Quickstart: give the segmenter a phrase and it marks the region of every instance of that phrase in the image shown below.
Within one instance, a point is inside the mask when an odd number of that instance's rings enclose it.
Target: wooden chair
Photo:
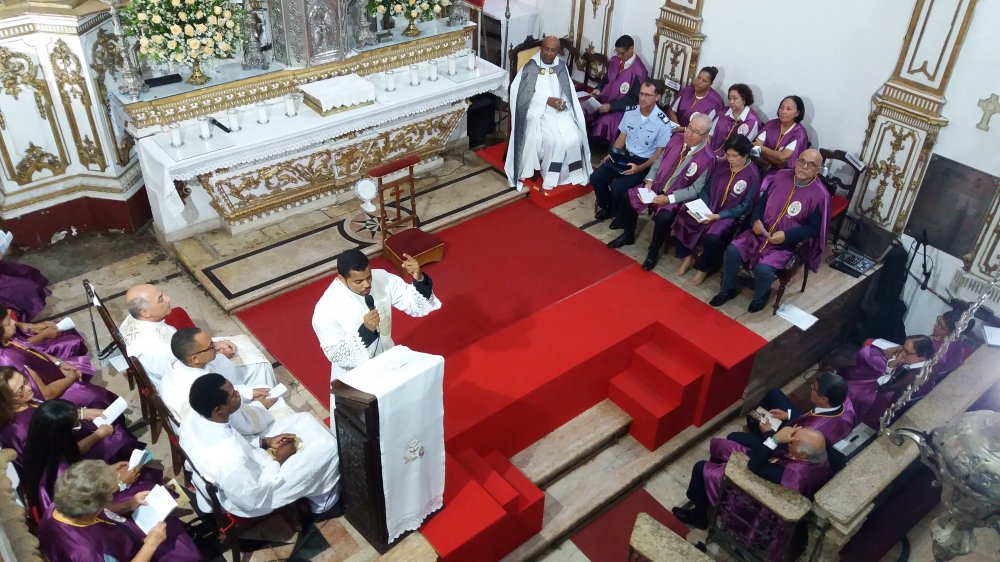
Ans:
[[[529,35],[523,42],[510,49],[508,53],[509,69],[509,79],[508,90],[512,84],[517,74],[521,69],[541,48],[542,40]],[[571,40],[565,37],[560,39],[560,48],[559,57],[566,64],[571,76],[579,52]],[[509,137],[511,113],[510,104],[514,100],[511,100],[499,108],[498,131],[506,120],[508,124],[508,137]],[[575,82],[575,86],[582,86]]]
[[[151,440],[156,443],[161,428],[166,432],[171,452],[173,473],[175,477],[180,474],[183,466],[183,456],[180,451],[178,437],[175,430],[179,427],[179,422],[165,404],[152,384],[140,362],[136,358],[127,356],[127,360],[140,388],[140,396],[145,396],[150,405],[151,415],[150,425],[151,429]]]
[[[580,56],[582,69],[584,73],[583,83],[579,83],[578,89],[582,89],[587,91],[591,91],[603,80],[607,73],[608,57],[601,53],[587,51]]]
[[[805,250],[805,243],[800,243],[796,248],[791,258],[784,268],[778,272],[778,279],[779,283],[772,311],[772,315],[776,315],[779,308],[783,296],[789,283],[794,277],[800,268],[803,270],[803,278],[800,293],[804,291],[808,281],[809,271],[809,267],[803,267],[806,261],[804,256],[802,255]]]
[[[829,220],[830,225],[836,225],[829,230],[832,234],[834,243],[839,239],[844,220],[847,215],[846,211],[852,199],[862,171],[856,168],[847,158],[846,152],[842,150],[833,150],[821,148],[820,152],[828,169],[831,162],[841,162],[844,169],[848,171],[849,180],[845,181],[842,177],[830,173],[821,176],[830,191],[831,201]],[[838,190],[843,190],[847,195],[839,195]]]
[[[443,257],[444,245],[440,238],[419,229],[420,223],[416,208],[414,172],[414,166],[420,162],[420,156],[411,154],[369,170],[369,176],[378,183],[378,200],[382,242],[382,255],[400,270],[405,254],[412,256],[422,265],[432,262],[440,261]],[[407,174],[395,180],[386,181],[385,177],[407,168]],[[408,194],[410,208],[408,214],[404,214],[403,197]],[[392,201],[392,211],[387,207],[387,198]]]

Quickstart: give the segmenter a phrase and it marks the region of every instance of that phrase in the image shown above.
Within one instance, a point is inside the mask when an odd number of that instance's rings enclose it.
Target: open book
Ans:
[[[697,198],[684,204],[688,213],[699,222],[702,223],[707,221],[712,212],[702,199]]]
[[[757,420],[759,422],[767,422],[771,427],[772,431],[777,431],[781,425],[782,421],[770,415],[768,411],[761,407],[757,407],[754,411],[750,412],[750,416]]]

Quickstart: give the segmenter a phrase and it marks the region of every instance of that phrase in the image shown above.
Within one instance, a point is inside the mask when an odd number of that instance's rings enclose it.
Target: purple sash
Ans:
[[[817,271],[821,262],[826,243],[830,201],[829,191],[818,175],[808,186],[798,187],[794,186],[794,174],[792,170],[780,170],[765,180],[762,190],[769,193],[762,221],[768,233],[789,230],[803,225],[815,209],[821,209],[821,228],[816,237],[806,241],[806,265],[813,271]],[[791,257],[794,249],[771,244],[767,241],[768,237],[755,234],[751,228],[736,237],[732,244],[739,252],[742,259],[749,269],[760,263],[779,269],[786,265]]]
[[[697,112],[702,113],[713,118],[725,111],[726,105],[720,94],[713,89],[710,88],[707,94],[701,99],[697,99],[693,85],[687,85],[678,92],[676,102],[671,107],[675,109],[679,124],[684,128],[688,125],[691,115]]]
[[[857,423],[855,409],[850,399],[846,399],[843,405],[843,410],[838,414],[820,414],[806,413],[795,420],[792,426],[803,428],[810,428],[822,433],[829,447],[846,437]]]
[[[625,70],[620,70],[621,59],[616,55],[609,60],[607,66],[608,81],[597,98],[602,103],[610,103],[622,98],[630,92],[633,84],[637,81],[641,83],[648,79],[648,71],[637,55],[634,62]],[[591,120],[591,136],[604,138],[613,143],[620,133],[618,128],[625,112],[617,112],[611,111],[603,114],[596,113],[587,115]]]
[[[699,179],[703,174],[711,172],[715,164],[715,157],[705,142],[697,151],[691,150],[683,163],[679,161],[684,146],[683,135],[677,134],[672,136],[664,150],[657,173],[652,182],[652,189],[655,193],[665,195],[689,186]],[[639,197],[638,190],[641,185],[629,190],[628,195],[631,206],[637,213],[641,213],[644,209],[652,208],[653,215],[663,209],[674,211],[681,204],[651,205],[643,204]],[[665,183],[677,172],[678,172],[668,187]]]
[[[756,166],[750,162],[734,174],[724,158],[717,158],[712,176],[709,208],[716,214],[738,206],[745,197],[755,197],[759,190],[760,174]],[[673,233],[678,243],[692,250],[699,244],[702,237],[707,234],[719,236],[725,243],[733,235],[739,217],[724,218],[709,224],[698,223],[688,212],[679,213],[672,226]]]
[[[63,371],[39,351],[32,343],[14,338],[6,346],[0,347],[0,366],[9,366],[23,372],[26,365],[36,372],[46,385],[64,377]],[[89,375],[75,362],[70,362],[85,374],[80,381],[75,382],[63,393],[62,398],[82,407],[104,408],[117,399],[117,395],[88,381],[92,378],[93,370],[91,366]],[[89,359],[85,358],[89,368]]]
[[[751,108],[745,121],[739,120],[738,118],[728,116],[726,111],[718,117],[711,142],[712,149],[719,155],[723,156],[725,151],[724,146],[727,140],[735,135],[739,135],[748,136],[750,131],[757,127],[758,135],[761,129],[760,120],[756,113]]]
[[[793,141],[797,141],[796,146],[788,160],[785,167],[789,169],[794,168],[796,160],[801,153],[809,148],[809,141],[808,132],[800,123],[796,123],[785,135],[781,135],[781,126],[780,122],[777,118],[769,121],[765,124],[761,133],[765,133],[764,146],[771,149],[779,152],[783,151],[785,147]]]

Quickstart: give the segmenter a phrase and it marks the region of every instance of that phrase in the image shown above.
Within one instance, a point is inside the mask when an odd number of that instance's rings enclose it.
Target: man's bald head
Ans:
[[[163,319],[171,310],[170,297],[162,293],[156,286],[149,284],[141,284],[128,289],[125,294],[126,308],[129,314],[134,318],[138,320],[153,321],[157,322]]]
[[[549,35],[543,38],[540,50],[540,57],[543,63],[548,64],[552,64],[557,56],[560,49],[560,41],[557,37]]]
[[[815,149],[807,149],[801,153],[796,161],[794,170],[795,180],[801,185],[807,184],[813,181],[819,172],[823,162],[823,158],[819,150]]]
[[[822,462],[826,460],[826,443],[823,434],[814,429],[808,428],[796,428],[791,438],[789,445],[790,452],[794,458],[814,463]]]

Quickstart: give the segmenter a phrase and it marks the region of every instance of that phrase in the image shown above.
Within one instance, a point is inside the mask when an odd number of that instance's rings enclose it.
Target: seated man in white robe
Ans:
[[[541,170],[543,188],[552,189],[559,185],[572,184],[587,185],[592,170],[585,119],[566,65],[557,57],[560,47],[559,38],[548,36],[543,39],[540,50],[521,69],[513,80],[510,91],[511,117],[511,132],[505,165],[505,171],[510,185],[522,189],[524,180],[533,177],[536,170]]]
[[[180,445],[200,475],[217,486],[222,507],[234,515],[245,517],[261,516],[303,498],[307,500],[309,509],[315,516],[314,521],[340,515],[344,509],[338,504],[340,471],[336,438],[310,414],[300,413],[278,420],[262,438],[247,439],[230,426],[230,416],[240,408],[241,398],[230,382],[216,372],[196,378],[190,389],[189,399],[192,410],[181,424],[179,439]],[[197,474],[193,480],[198,493],[199,506],[206,511],[211,507],[202,481]]]
[[[163,321],[171,310],[171,298],[151,284],[140,284],[129,289],[125,295],[126,307],[129,314],[122,322],[119,329],[126,343],[128,354],[138,359],[155,387],[159,390],[161,380],[170,369],[175,358],[170,348],[171,337],[177,330]],[[240,350],[229,340],[215,341],[218,354],[217,362],[210,367],[210,371],[231,373],[234,383],[255,387],[274,387],[274,374],[272,366],[267,361],[235,365],[232,360],[238,356]]]
[[[216,346],[207,333],[197,328],[182,328],[171,337],[171,350],[176,358],[161,382],[159,393],[164,403],[179,421],[185,419],[190,411],[189,394],[191,386],[196,379],[211,372],[217,372],[229,381],[241,396],[243,406],[229,419],[232,427],[245,436],[255,436],[267,431],[275,419],[287,416],[293,413],[282,398],[268,398],[273,386],[249,387],[235,381],[234,370],[213,371],[211,366],[231,367],[217,360]]]
[[[325,355],[332,362],[332,379],[392,347],[394,343],[391,337],[392,309],[395,308],[413,317],[422,317],[440,308],[442,304],[433,293],[431,278],[422,272],[416,260],[405,254],[402,268],[415,280],[409,285],[403,279],[384,270],[372,270],[368,258],[359,250],[353,249],[342,252],[337,259],[337,276],[317,303],[311,323]]]

